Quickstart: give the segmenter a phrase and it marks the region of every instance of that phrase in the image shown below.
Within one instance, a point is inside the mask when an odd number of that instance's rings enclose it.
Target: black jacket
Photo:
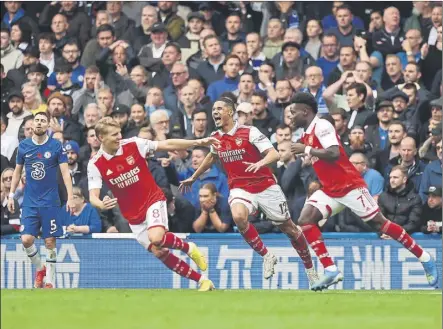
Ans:
[[[430,233],[432,233],[427,230],[427,222],[430,221],[438,222],[442,222],[442,208],[441,206],[437,208],[430,208],[426,202],[423,206],[422,217],[421,215],[422,220],[421,225],[421,232],[429,234]],[[440,233],[442,232],[442,228],[440,226]]]
[[[257,127],[266,137],[270,138],[270,136],[274,133],[275,133],[277,127],[280,123],[278,119],[276,119],[267,109],[264,111],[267,111],[267,115],[265,119],[254,119],[253,122],[253,126]]]
[[[408,181],[406,188],[398,193],[389,188],[379,196],[378,203],[381,211],[388,219],[404,228],[409,234],[420,230],[421,223],[422,203],[421,199],[418,194],[414,191],[414,187],[413,183]]]
[[[190,202],[180,195],[176,195],[174,202],[175,206],[175,211],[172,216],[168,211],[168,217],[169,231],[177,233],[186,233],[193,232],[192,225],[196,217],[195,210],[194,206]]]
[[[381,149],[381,140],[379,130],[379,126],[378,124],[376,125],[372,125],[368,126],[365,130],[365,140],[371,144],[373,148],[373,151],[377,151]],[[385,148],[389,148],[389,140],[386,136]]]
[[[0,230],[0,235],[2,235],[15,234],[19,232],[20,224],[19,226],[21,210],[17,201],[18,200],[14,200],[15,204],[15,212],[11,214],[7,208],[7,206],[1,206]],[[15,221],[18,223],[14,224],[11,224],[10,220],[11,221]]]

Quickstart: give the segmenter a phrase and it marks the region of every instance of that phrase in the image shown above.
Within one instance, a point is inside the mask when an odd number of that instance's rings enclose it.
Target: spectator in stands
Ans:
[[[238,88],[239,78],[239,72],[241,63],[240,58],[236,55],[228,55],[225,60],[223,64],[223,69],[225,74],[224,79],[212,82],[208,87],[207,94],[210,98],[212,102],[215,102],[220,96],[223,92],[230,91],[234,91]]]
[[[91,39],[86,46],[83,52],[81,59],[81,65],[87,68],[92,65],[96,65],[96,58],[97,54],[101,53],[102,50],[110,47],[114,43],[116,39],[115,35],[115,31],[112,25],[110,24],[104,24],[97,28],[96,37],[95,39]]]
[[[54,72],[56,75],[56,81],[58,86],[54,90],[59,92],[63,95],[67,95],[71,96],[74,92],[75,91],[80,89],[79,85],[73,83],[71,79],[73,73],[72,68],[69,64],[66,64],[62,63],[57,65],[56,66]]]
[[[348,117],[346,111],[343,109],[338,109],[335,111],[331,112],[331,115],[334,120],[334,124],[336,131],[339,136],[342,143],[349,142],[349,130],[347,127],[348,121]]]
[[[141,21],[140,25],[134,28],[133,35],[129,37],[133,39],[133,46],[136,53],[138,54],[142,46],[151,43],[151,29],[153,25],[158,22],[158,15],[156,7],[151,5],[147,5],[143,7],[141,14]]]
[[[332,14],[325,16],[322,20],[322,25],[325,30],[338,26],[337,19],[336,20],[337,12],[338,8],[339,8],[345,4],[344,1],[335,1],[333,2],[332,3]],[[357,16],[352,16],[352,26],[353,26],[357,29],[364,29],[364,24],[361,18]]]
[[[86,69],[84,77],[84,83],[82,88],[73,92],[72,96],[73,100],[73,108],[71,113],[74,118],[78,118],[79,122],[84,125],[85,123],[85,117],[86,109],[89,104],[97,103],[96,94],[100,88],[104,85],[101,79],[98,68],[95,66],[91,66]]]
[[[283,24],[278,18],[273,18],[268,21],[267,32],[267,37],[264,43],[263,50],[264,55],[265,54],[266,58],[271,59],[280,51],[283,44],[283,38],[285,31]]]
[[[181,36],[176,42],[183,48],[187,48],[191,51],[198,50],[200,42],[200,34],[204,28],[204,16],[199,12],[190,12],[187,16],[187,30],[186,34]]]
[[[66,207],[61,207],[61,215],[64,226],[66,226],[66,232],[73,234],[80,233],[85,234],[100,233],[102,229],[102,223],[98,212],[90,203],[86,202],[81,190],[79,187],[74,186],[73,189],[73,214],[70,214],[67,210],[66,212]]]
[[[383,16],[382,12],[378,10],[375,10],[371,12],[370,17],[370,22],[368,31],[371,35],[371,37],[373,33],[378,31],[382,29],[383,27]]]
[[[341,77],[343,77],[343,73],[347,71],[352,71],[355,69],[356,61],[356,55],[354,49],[352,45],[348,46],[340,46],[339,55],[339,62],[337,66],[329,73],[329,77],[327,83],[328,86],[330,86],[334,83],[340,80]]]
[[[1,212],[0,217],[1,215],[0,222],[0,235],[2,236],[11,234],[15,234],[19,233],[20,225],[20,216],[21,210],[17,200],[14,200],[15,205],[14,210],[15,208],[15,213],[10,213],[7,207],[7,202],[4,201],[8,199],[9,190],[6,187],[3,179],[6,175],[2,179],[0,189]],[[12,172],[11,171],[9,176],[12,180]]]
[[[9,94],[8,99],[8,103],[10,112],[6,115],[8,120],[7,127],[5,131],[5,135],[10,136],[18,140],[18,134],[20,126],[23,122],[24,118],[32,114],[24,109],[24,98],[22,93],[18,90],[12,90]]]
[[[102,87],[104,88],[101,88],[97,91],[96,102],[100,110],[100,117],[109,116],[110,116],[111,113],[115,102],[113,94],[110,88],[106,87]]]
[[[6,28],[1,28],[0,32],[1,48],[1,64],[3,65],[5,74],[7,74],[9,70],[14,69],[18,69],[22,65],[23,61],[23,55],[21,51],[17,49],[15,49],[11,42],[10,37],[10,31]]]
[[[263,42],[262,38],[258,32],[252,32],[246,35],[246,43],[249,60],[249,65],[252,66],[255,71],[258,71],[260,67],[266,60],[266,55],[262,52],[263,46]]]
[[[417,151],[415,139],[411,137],[406,137],[401,140],[400,146],[400,155],[390,160],[385,170],[385,180],[388,177],[393,167],[397,165],[400,165],[407,170],[407,174],[408,180],[412,181],[416,190],[417,194],[420,190],[420,186],[424,171],[426,166],[424,162],[421,161],[417,155]]]
[[[386,192],[383,192],[378,199],[379,206],[382,213],[393,222],[403,227],[406,232],[410,234],[419,231],[421,222],[421,215],[422,209],[421,200],[418,194],[414,190],[414,186],[412,182],[408,181],[408,176],[407,169],[401,166],[395,166],[392,170],[389,176],[389,186]],[[380,237],[383,239],[391,239],[384,234]]]
[[[237,120],[239,125],[252,126],[253,124],[253,119],[254,117],[253,112],[253,108],[250,102],[244,102],[240,103],[237,107]]]
[[[58,92],[54,92],[48,99],[47,103],[48,105],[48,111],[51,116],[50,128],[52,132],[62,132],[65,140],[73,140],[80,144],[83,142],[83,138],[80,126],[75,122],[68,118],[66,114],[66,101],[65,96]]]
[[[81,123],[81,121],[85,122],[83,124],[85,129],[88,129],[95,126],[98,121],[101,117],[100,110],[97,104],[93,103],[91,103],[86,106],[85,111],[83,116],[83,120],[79,120]]]
[[[290,101],[293,95],[293,90],[290,81],[287,79],[277,80],[275,87],[276,98],[275,101],[269,104],[269,111],[279,122],[283,122],[284,112],[286,107],[290,105]]]
[[[176,233],[186,233],[193,232],[193,223],[195,219],[195,209],[189,201],[184,198],[180,195],[174,196],[170,189],[166,188],[161,189],[165,195],[167,204],[168,220],[169,231]]]
[[[335,17],[337,22],[337,27],[332,27],[327,30],[327,32],[336,35],[338,41],[341,46],[353,46],[353,38],[356,34],[356,29],[353,25],[353,16],[350,7],[346,5],[342,5],[336,9]]]
[[[376,125],[372,125],[368,126],[365,130],[366,140],[373,145],[374,151],[385,150],[389,145],[388,132],[388,128],[393,119],[394,111],[394,107],[391,101],[382,101],[377,104],[376,109],[378,123]]]
[[[367,141],[365,137],[365,132],[363,127],[358,125],[354,125],[350,130],[348,140],[343,142],[343,146],[348,157],[355,153],[363,153],[368,157],[372,157],[373,148],[372,144]]]
[[[176,14],[175,2],[171,1],[159,1],[157,5],[159,11],[159,15],[160,19],[166,27],[168,33],[172,40],[175,41],[182,35],[184,31],[185,23],[183,19]]]
[[[196,101],[197,96],[195,92],[195,89],[189,86],[185,85],[179,92],[179,96],[180,102],[179,110],[176,112],[179,119],[180,124],[182,128],[182,135],[189,137],[193,135],[195,128],[193,124],[193,115],[199,107]],[[205,119],[206,117],[206,111],[205,113]],[[200,129],[200,133],[202,132]]]
[[[377,201],[379,197],[379,195],[383,192],[384,188],[385,181],[382,175],[377,171],[369,167],[369,161],[367,157],[362,153],[354,153],[350,156],[349,160],[354,166],[361,175],[367,184],[370,195]]]
[[[330,73],[336,68],[339,63],[338,38],[334,34],[326,33],[322,38],[322,50],[323,56],[318,58],[316,64],[322,69],[324,80],[328,82],[329,86],[329,81]]]
[[[388,90],[396,85],[401,84],[405,82],[403,78],[401,65],[400,58],[396,55],[392,54],[388,54],[386,58],[385,66],[386,74],[384,74],[381,83],[381,88],[384,90]]]
[[[428,234],[431,233],[442,233],[442,188],[435,186],[430,186],[428,190],[425,194],[428,196],[427,201],[423,206],[422,217],[422,224],[421,231]]]
[[[7,12],[4,15],[2,21],[2,26],[3,24],[9,29],[11,29],[12,24],[17,22],[21,22],[25,23],[30,26],[31,30],[35,36],[39,34],[39,29],[37,24],[28,14],[22,7],[22,3],[19,1],[5,1],[4,4]]]
[[[225,55],[223,54],[220,42],[217,36],[213,35],[208,35],[202,41],[206,58],[206,59],[199,64],[196,71],[206,85],[210,85],[213,81],[221,80],[225,76],[224,65],[226,63],[225,59]],[[203,29],[202,33],[205,31]]]
[[[432,87],[433,77],[438,70],[442,70],[440,64],[442,60],[442,25],[441,15],[442,7],[435,7],[439,9],[439,14],[440,26],[435,28],[436,33],[435,44],[433,45],[424,44],[421,49],[421,56],[422,60],[420,64],[423,72],[423,80],[424,84],[429,91]]]
[[[207,59],[207,56],[204,44],[203,42],[206,37],[211,35],[215,35],[215,32],[211,29],[205,28],[200,32],[199,37],[199,50],[187,58],[186,61],[187,66],[191,69],[196,70],[201,63]]]
[[[399,121],[395,120],[390,123],[388,130],[388,134],[389,146],[383,150],[377,152],[376,157],[376,162],[375,169],[381,173],[384,174],[386,166],[387,166],[390,160],[400,155],[400,144],[403,138],[407,136],[406,128],[404,124]]]
[[[290,79],[296,77],[302,77],[307,68],[309,65],[303,61],[303,60],[300,56],[300,51],[301,45],[295,42],[289,41],[290,42],[285,42],[282,46],[283,62],[276,69],[275,74],[277,80],[286,79]]]
[[[243,102],[250,102],[253,93],[256,89],[256,85],[254,81],[254,78],[252,73],[245,72],[241,74],[238,86],[238,89],[233,92],[236,97],[237,95],[237,103],[239,104]],[[238,46],[239,44],[235,45]]]
[[[402,40],[404,40],[404,34],[401,29],[400,22],[400,13],[397,8],[393,7],[389,7],[384,10],[383,16],[383,20],[384,24],[382,29],[378,31],[373,33],[372,44],[374,50],[379,52],[383,58],[387,56],[385,55],[392,54],[396,54],[402,50]],[[381,64],[381,60],[374,64]],[[373,65],[373,66],[377,67],[380,65]],[[375,55],[372,53],[371,57]]]
[[[30,82],[28,82],[22,85],[23,107],[24,111],[32,113],[34,115],[39,112],[43,112],[47,110],[47,105],[43,102],[42,97],[36,85]]]
[[[277,145],[277,149],[279,153],[280,157],[280,160],[276,163],[275,167],[274,172],[276,175],[278,184],[281,185],[282,183],[283,174],[290,164],[296,161],[296,160],[295,156],[291,153],[291,145],[292,141],[290,139],[288,140],[284,140],[280,141]],[[292,133],[289,135],[289,139],[291,137]]]
[[[212,183],[215,185],[216,189],[221,196],[227,200],[229,192],[228,188],[227,179],[225,175],[219,170],[217,166],[214,165],[198,178],[192,186],[191,191],[184,193],[184,197],[188,200],[196,207],[198,206],[199,191],[204,184],[208,183]],[[191,168],[187,168],[182,171],[178,171],[178,178],[180,182],[192,176],[197,169],[204,160],[206,156],[209,152],[209,149],[202,147],[195,147],[192,152],[192,163]]]
[[[96,137],[95,128],[96,127],[92,126],[87,128],[86,135],[86,144],[82,145],[79,150],[78,159],[78,163],[80,163],[81,171],[85,173],[87,168],[87,165],[90,159],[99,151],[101,144],[100,140]]]
[[[367,88],[365,84],[361,83],[355,83],[348,87],[346,92],[346,96],[349,108],[351,109],[351,113],[348,124],[348,128],[352,128],[353,126],[358,125],[363,127],[369,124],[374,114],[374,113],[365,106],[367,96]]]
[[[166,108],[174,113],[178,113],[180,108],[180,102],[179,98],[180,91],[186,84],[189,78],[189,71],[186,65],[179,62],[175,62],[172,66],[170,71],[170,75],[172,79],[172,86],[171,84],[163,90],[164,99]],[[169,44],[165,50],[164,55],[171,50],[175,52],[175,47],[170,47]]]
[[[5,169],[1,172],[1,176],[0,178],[3,185],[2,191],[3,189],[6,193],[6,196],[8,196],[11,188],[12,177],[14,170],[15,169],[10,167]],[[2,202],[3,204],[3,200],[4,200],[3,198]]]
[[[404,23],[404,31],[407,32],[412,29],[420,29],[418,30],[424,32],[429,35],[429,31],[432,25],[431,17],[432,11],[432,2],[428,1],[424,2],[420,1],[413,1],[413,9],[412,14]]]
[[[321,188],[321,185],[318,181],[315,175],[311,175],[305,176],[306,173],[312,172],[311,160],[307,157],[302,158],[297,158],[295,162],[291,163],[285,171],[282,182],[282,188],[287,198],[292,220],[297,224],[302,210],[307,199],[317,190]],[[298,183],[297,186],[292,186],[291,188],[294,192],[287,190],[288,184],[284,183],[286,178],[296,178],[303,179],[302,184],[297,181],[291,181]],[[293,188],[298,186],[298,191]],[[301,168],[302,172],[299,172]]]
[[[319,20],[312,19],[307,22],[306,27],[306,34],[308,39],[303,45],[307,52],[312,56],[315,61],[320,57],[321,51],[322,42],[320,38],[323,32],[322,27]]]
[[[115,32],[115,36],[117,40],[121,39],[125,39],[126,33],[132,30],[135,26],[135,22],[127,17],[122,11],[123,1],[107,1],[106,6],[106,10],[112,18],[112,22],[110,24],[114,25]]]
[[[82,87],[83,85],[86,70],[84,66],[80,65],[80,49],[77,43],[74,39],[70,39],[62,46],[62,60],[57,62],[55,65],[55,68],[65,66],[69,66],[72,73],[70,77],[70,81],[75,85]],[[52,90],[63,86],[57,81],[55,69],[48,80],[48,88]]]
[[[305,71],[305,81],[307,81],[307,87],[301,89],[301,92],[307,92],[312,94],[315,98],[317,102],[318,106],[318,114],[322,115],[329,113],[326,103],[323,97],[323,93],[326,87],[323,84],[324,80],[323,73],[321,68],[317,66],[310,66]]]
[[[31,28],[27,23],[21,22],[19,21],[12,24],[11,25],[11,42],[14,47],[15,48],[23,52],[24,51],[29,48],[32,47],[32,32]]]
[[[246,43],[244,42],[236,42],[232,48],[232,49],[231,53],[238,56],[240,60],[240,66],[239,73],[241,76],[244,72],[245,73],[255,74],[254,68],[249,64],[249,60]]]
[[[232,51],[233,47],[236,43],[245,41],[245,34],[241,30],[242,26],[241,17],[240,13],[234,11],[229,13],[229,14],[226,18],[225,24],[226,32],[221,35],[220,37],[222,41],[222,48],[223,52],[227,54]]]
[[[206,183],[199,189],[199,201],[196,207],[196,218],[192,226],[196,233],[215,233],[219,232],[222,233],[232,229],[232,217],[227,198],[218,193],[216,187],[213,183]]]
[[[198,139],[205,138],[209,136],[211,132],[208,128],[208,121],[213,119],[208,117],[207,111],[202,108],[201,108],[194,111],[191,116],[192,123],[192,127],[193,131],[191,137],[193,139]]]
[[[267,97],[263,92],[259,91],[255,91],[252,96],[251,101],[252,106],[254,114],[253,125],[259,129],[263,134],[269,138],[276,130],[277,125],[278,126],[279,122],[269,111],[267,108]]]
[[[438,159],[431,162],[427,165],[423,173],[423,176],[421,181],[420,190],[420,195],[423,201],[423,203],[427,201],[427,196],[425,192],[429,191],[429,186],[435,186],[436,182],[442,182],[442,157],[443,153],[442,148],[442,140],[436,145],[437,155]]]
[[[68,141],[64,144],[64,148],[66,151],[68,162],[69,171],[71,176],[73,186],[78,185],[81,179],[86,176],[86,172],[84,172],[82,167],[79,162],[79,157],[80,147],[76,141]]]
[[[279,144],[284,141],[291,141],[292,139],[292,131],[291,126],[289,126],[284,123],[280,124],[276,127],[276,132],[272,135],[270,139],[276,149],[278,150],[278,144]]]

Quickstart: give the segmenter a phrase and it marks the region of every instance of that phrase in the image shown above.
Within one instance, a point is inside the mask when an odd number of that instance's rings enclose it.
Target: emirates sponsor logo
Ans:
[[[243,161],[243,156],[246,152],[246,150],[244,149],[235,149],[237,150],[232,150],[222,151],[218,152],[218,156],[220,157],[222,161],[226,163],[231,162],[239,161]]]
[[[140,177],[139,179],[140,168],[138,166],[127,172],[121,174],[117,177],[109,180],[112,185],[117,185],[117,187],[122,188],[128,187],[129,186],[139,181]]]

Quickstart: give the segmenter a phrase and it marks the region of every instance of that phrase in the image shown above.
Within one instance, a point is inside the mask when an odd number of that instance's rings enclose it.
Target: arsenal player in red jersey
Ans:
[[[88,182],[90,193],[90,201],[93,206],[102,210],[111,209],[118,204],[123,215],[127,219],[138,242],[146,249],[151,252],[169,268],[182,276],[198,282],[200,291],[208,291],[214,289],[213,283],[202,275],[190,268],[188,264],[169,252],[169,249],[177,249],[187,253],[203,272],[208,267],[205,259],[194,243],[189,243],[185,241],[168,231],[168,219],[166,198],[152,176],[146,160],[147,155],[155,151],[170,151],[200,146],[218,145],[218,141],[212,137],[196,140],[185,140],[173,139],[162,141],[152,141],[136,137],[128,139],[122,139],[120,124],[108,116],[98,122],[96,126],[96,134],[102,143],[101,148],[88,164]],[[112,192],[115,198],[104,197],[103,201],[99,199],[100,190],[104,181]]]
[[[296,128],[303,127],[305,132],[301,139],[302,143],[293,143],[292,152],[298,156],[302,155],[310,157],[314,169],[323,188],[315,192],[307,201],[302,211],[298,222],[302,227],[305,237],[319,258],[325,270],[324,277],[310,288],[314,290],[321,290],[342,280],[343,276],[334,263],[329,255],[317,224],[321,219],[330,217],[347,207],[376,231],[389,236],[399,242],[419,259],[423,266],[430,286],[436,286],[438,279],[438,275],[435,263],[430,254],[423,250],[406,232],[402,227],[385,218],[379,209],[377,203],[370,194],[364,181],[347,157],[333,125],[328,121],[317,117],[317,103],[314,97],[308,93],[299,93],[294,96],[291,107],[292,123]]]
[[[235,101],[228,97],[222,97],[213,105],[213,118],[219,130],[211,135],[220,141],[220,145],[213,148],[201,165],[190,178],[182,182],[181,188],[188,188],[199,176],[210,168],[218,157],[228,175],[228,184],[230,189],[229,202],[234,222],[246,241],[257,253],[263,257],[264,277],[268,280],[274,273],[274,268],[278,259],[268,251],[254,226],[248,222],[248,215],[253,213],[260,208],[269,220],[288,236],[292,245],[296,249],[304,264],[310,285],[314,284],[318,278],[312,263],[311,256],[305,239],[300,228],[291,220],[285,197],[268,166],[278,160],[279,156],[269,140],[255,127],[239,125],[233,118],[235,111]]]

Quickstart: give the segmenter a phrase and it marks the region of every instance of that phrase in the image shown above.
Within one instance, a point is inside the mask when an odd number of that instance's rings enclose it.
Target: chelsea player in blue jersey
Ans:
[[[8,203],[8,209],[14,212],[14,195],[24,166],[27,181],[25,187],[22,214],[21,240],[27,254],[31,261],[36,267],[35,288],[42,288],[45,275],[46,277],[45,288],[55,288],[56,243],[56,238],[63,235],[62,219],[59,215],[60,205],[60,200],[58,192],[57,171],[59,166],[67,189],[68,199],[66,207],[68,211],[72,212],[73,206],[73,201],[72,183],[68,167],[67,156],[60,142],[48,136],[47,132],[50,118],[49,113],[43,112],[35,114],[33,122],[34,128],[33,136],[20,142],[18,149],[16,164],[12,180]],[[45,241],[45,246],[47,250],[46,261],[46,267],[42,265],[39,253],[34,243],[34,238],[40,235],[41,229],[41,236]]]

